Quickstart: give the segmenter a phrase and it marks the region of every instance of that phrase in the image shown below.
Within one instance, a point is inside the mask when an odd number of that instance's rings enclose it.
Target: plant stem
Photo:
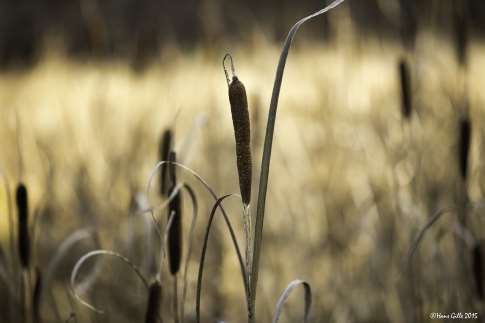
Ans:
[[[174,289],[173,294],[173,307],[174,323],[179,323],[178,303],[178,282],[177,275],[174,275],[173,278],[174,283],[173,288]]]
[[[261,166],[260,180],[259,187],[256,216],[256,220],[254,236],[253,258],[252,262],[250,288],[250,310],[248,314],[248,323],[255,323],[255,309],[256,293],[259,269],[259,263],[261,251],[265,206],[267,189],[272,146],[277,109],[282,80],[285,66],[291,44],[296,33],[303,24],[308,21],[340,5],[345,0],[334,0],[326,7],[298,21],[290,30],[284,43],[277,68],[268,116]]]

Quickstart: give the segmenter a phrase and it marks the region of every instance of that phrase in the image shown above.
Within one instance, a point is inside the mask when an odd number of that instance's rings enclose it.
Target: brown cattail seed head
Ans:
[[[27,190],[24,184],[20,183],[17,188],[16,195],[16,200],[18,215],[18,241],[20,263],[25,270],[29,267],[30,253],[30,242],[28,224],[28,195]]]
[[[160,315],[160,306],[162,294],[162,289],[161,284],[158,280],[150,284],[149,291],[148,301],[145,318],[145,323],[158,323]]]
[[[168,233],[168,246],[169,268],[172,275],[176,275],[179,272],[182,255],[182,208],[181,194],[179,190],[169,203],[168,212],[168,221],[172,216],[172,221]],[[169,164],[169,172],[171,179],[171,186],[169,189],[169,196],[176,190],[176,168],[174,164]],[[176,154],[172,151],[169,155],[169,159],[172,163],[176,161]]]
[[[245,88],[242,82],[235,76],[234,76],[229,86],[229,98],[231,107],[231,111],[235,135],[236,147],[237,166],[239,178],[239,182],[242,200],[245,205],[249,205],[251,197],[252,169],[252,162],[250,144],[250,123],[247,98]]]
[[[163,134],[160,141],[159,152],[159,159],[162,161],[167,161],[169,156],[170,151],[172,146],[172,141],[173,135],[171,129],[166,129]],[[168,174],[168,164],[161,164],[160,171],[160,193],[162,196],[167,194],[168,189],[170,185]]]
[[[480,241],[473,246],[472,253],[472,263],[474,279],[476,288],[477,294],[481,301],[484,297],[483,272],[483,262],[482,247]]]
[[[411,78],[409,66],[406,60],[404,58],[399,61],[400,88],[401,90],[401,109],[402,115],[405,119],[409,119],[411,117],[412,109],[412,99],[411,82]]]
[[[459,161],[460,173],[463,179],[466,180],[468,173],[468,167],[469,153],[471,141],[471,123],[469,117],[465,117],[460,120],[459,131]]]

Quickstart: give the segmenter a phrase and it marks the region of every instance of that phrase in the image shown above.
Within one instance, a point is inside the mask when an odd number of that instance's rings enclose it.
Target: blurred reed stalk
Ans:
[[[192,219],[189,230],[188,235],[188,245],[187,252],[185,258],[184,268],[183,273],[183,282],[181,303],[180,316],[180,321],[183,323],[185,322],[185,307],[187,291],[188,275],[189,264],[191,257],[192,253],[194,236],[197,218],[198,210],[198,204],[196,195],[194,190],[186,183],[184,183],[184,189],[188,194],[192,203]]]
[[[468,208],[469,200],[468,192],[469,172],[469,159],[472,131],[472,126],[469,114],[469,108],[467,99],[468,78],[467,74],[469,55],[469,50],[468,1],[459,1],[455,0],[452,4],[453,42],[456,58],[460,71],[458,80],[462,83],[458,85],[463,100],[462,115],[459,120],[458,139],[458,156],[459,172],[461,179],[460,187],[458,193],[458,220],[464,229],[467,229]],[[480,299],[483,297],[483,288],[482,284],[478,285],[477,276],[481,269],[481,255],[480,246],[473,246],[471,269],[464,255],[462,246],[456,245],[459,251],[458,258],[465,265],[462,271],[465,278],[472,271],[475,282]]]
[[[410,120],[412,113],[412,93],[411,76],[410,71],[409,64],[406,58],[402,57],[399,61],[398,66],[400,84],[401,102],[401,113],[404,120]]]
[[[27,290],[31,291],[31,284],[29,271],[30,263],[30,240],[28,222],[29,209],[28,204],[28,192],[26,187],[23,183],[19,183],[16,192],[16,201],[18,221],[18,251],[19,259],[22,271],[21,274],[21,303],[23,307],[22,315],[24,315],[23,319],[28,321],[29,315],[28,311],[29,305],[28,306],[29,299],[27,296]]]
[[[461,177],[466,184],[468,179],[469,169],[469,159],[471,140],[471,136],[472,128],[470,119],[468,113],[460,119],[459,124],[459,143],[458,150],[459,169]]]
[[[30,241],[28,226],[28,196],[27,189],[23,183],[20,183],[17,187],[16,196],[16,200],[18,215],[18,248],[20,264],[24,270],[28,270],[30,263]]]
[[[172,222],[168,234],[168,247],[169,267],[171,275],[175,275],[179,272],[182,252],[182,224],[181,195],[178,191],[169,202],[168,211],[168,219],[173,216]],[[171,185],[168,191],[168,196],[172,195],[177,188],[176,185],[176,166],[172,163],[176,162],[176,153],[172,151],[169,155],[169,174],[171,178]]]
[[[160,309],[162,298],[162,287],[160,281],[157,280],[150,284],[148,294],[148,298],[147,307],[145,315],[145,323],[163,323],[163,319],[160,315]]]
[[[468,193],[469,171],[469,160],[472,135],[472,125],[470,115],[468,102],[465,98],[459,107],[460,111],[460,115],[458,121],[456,130],[457,132],[456,136],[457,144],[456,152],[457,164],[457,169],[459,176],[459,180],[456,195],[457,193],[458,219],[461,225],[466,229],[466,221],[468,210],[469,198]]]
[[[182,208],[181,191],[175,192],[177,190],[176,167],[174,163],[176,162],[176,153],[172,150],[169,154],[168,175],[170,178],[170,186],[167,197],[171,197],[168,208],[168,221],[172,220],[170,226],[168,233],[168,251],[169,269],[174,281],[174,293],[173,297],[174,313],[174,322],[179,323],[178,298],[177,275],[180,269],[182,254]],[[170,196],[175,193],[173,197]]]
[[[465,97],[461,107],[461,115],[458,120],[457,137],[458,144],[457,151],[459,181],[457,191],[457,213],[459,225],[466,232],[471,231],[468,227],[468,219],[470,215],[469,208],[470,201],[468,193],[468,188],[470,168],[470,151],[472,136],[472,127],[469,110],[468,102]],[[476,283],[476,274],[475,269],[477,258],[476,250],[472,250],[472,258],[470,264],[470,258],[466,256],[469,252],[469,246],[467,246],[463,239],[456,238],[456,242],[457,258],[460,264],[459,269],[461,277],[463,277],[463,284],[468,284],[470,291]],[[472,297],[472,293],[467,295],[467,297]],[[467,300],[471,302],[472,299]]]
[[[477,295],[481,302],[484,298],[484,287],[483,278],[484,280],[483,273],[483,250],[481,242],[477,241],[472,249],[472,260],[473,274]]]
[[[171,129],[166,129],[163,133],[160,140],[159,153],[159,160],[164,161],[168,161],[170,152],[172,148],[173,134]],[[169,165],[166,163],[161,165],[160,170],[160,195],[164,197],[167,193],[170,183],[169,181],[168,170]]]
[[[36,280],[34,286],[32,298],[32,311],[33,323],[41,323],[42,321],[40,313],[40,307],[42,291],[43,288],[42,273],[38,267],[35,271],[36,275]]]

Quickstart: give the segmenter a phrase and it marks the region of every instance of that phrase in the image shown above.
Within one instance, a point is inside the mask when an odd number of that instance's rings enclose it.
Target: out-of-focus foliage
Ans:
[[[123,57],[131,59],[142,65],[153,58],[166,44],[175,43],[190,47],[200,44],[233,40],[240,41],[255,33],[262,33],[270,40],[281,39],[294,19],[322,7],[322,1],[314,0],[307,1],[277,0],[264,1],[184,0],[180,1],[156,0],[75,0],[71,1],[55,0],[0,0],[0,67],[15,65],[32,64],[44,47],[57,43],[71,55],[79,57],[93,56],[100,57]],[[447,33],[450,27],[450,9],[457,3],[464,7],[474,34],[483,38],[485,31],[485,3],[480,0],[360,0],[347,2],[344,6],[349,11],[351,20],[360,34],[375,35],[389,39],[397,39],[404,33],[409,38],[418,29],[431,29],[438,34]],[[327,16],[308,26],[306,34],[319,38],[332,35],[332,24]]]

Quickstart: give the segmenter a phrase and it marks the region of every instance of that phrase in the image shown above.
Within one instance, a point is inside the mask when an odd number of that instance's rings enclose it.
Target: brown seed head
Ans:
[[[172,141],[173,135],[171,129],[166,129],[163,134],[160,141],[159,152],[159,159],[162,161],[167,161],[169,156],[170,151],[172,146]],[[166,164],[161,165],[160,170],[160,194],[163,196],[167,194],[168,189],[170,185],[168,175],[168,164],[164,163]]]
[[[172,275],[176,275],[179,271],[182,257],[182,207],[181,194],[179,190],[169,203],[168,212],[168,220],[173,214],[171,225],[168,232],[168,246],[169,268]],[[169,196],[173,193],[176,188],[176,168],[174,164],[170,164],[170,168],[171,186],[169,189]],[[169,155],[169,159],[172,163],[176,161],[176,154],[172,151]]]
[[[234,130],[235,135],[236,147],[237,166],[239,178],[239,182],[242,199],[245,205],[249,205],[251,197],[252,169],[252,162],[250,144],[250,121],[246,91],[242,82],[235,76],[234,76],[229,86],[229,97]]]
[[[412,101],[411,82],[411,78],[410,73],[409,66],[406,60],[402,58],[399,63],[400,86],[401,90],[401,110],[403,118],[408,119],[411,117],[412,109]]]
[[[465,181],[467,180],[468,171],[468,167],[469,153],[471,142],[471,124],[470,120],[467,115],[460,120],[459,131],[459,160],[460,174]]]
[[[30,259],[30,241],[28,225],[28,215],[29,211],[28,206],[28,195],[26,187],[23,183],[19,183],[17,187],[16,196],[16,200],[18,215],[18,240],[19,256],[20,262],[23,268],[26,269],[29,267]]]

